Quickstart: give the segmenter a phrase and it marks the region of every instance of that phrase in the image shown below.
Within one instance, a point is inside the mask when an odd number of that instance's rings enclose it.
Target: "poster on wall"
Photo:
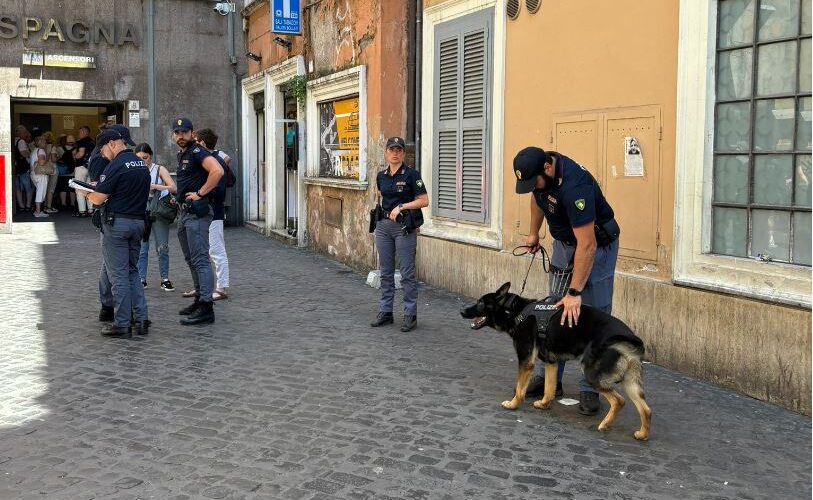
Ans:
[[[635,137],[627,136],[624,139],[624,175],[630,177],[644,177],[644,165],[642,153],[639,143]]]
[[[359,100],[357,95],[332,101],[318,103],[320,123],[320,166],[319,175],[323,177],[334,177],[359,180]]]
[[[71,131],[74,129],[75,123],[74,116],[72,115],[63,115],[63,129],[67,131]]]

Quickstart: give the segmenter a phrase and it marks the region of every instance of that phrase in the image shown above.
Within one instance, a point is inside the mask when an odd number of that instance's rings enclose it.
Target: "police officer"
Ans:
[[[214,322],[213,300],[214,276],[209,256],[209,233],[213,212],[208,197],[217,186],[224,172],[220,164],[206,149],[196,145],[193,139],[193,124],[188,118],[178,118],[172,123],[173,137],[180,149],[178,154],[177,187],[176,197],[181,210],[178,226],[178,238],[186,261],[191,271],[196,293],[194,303],[178,312],[184,317],[179,321],[184,325],[194,325]]]
[[[149,191],[149,172],[145,163],[128,148],[122,135],[115,129],[105,129],[97,137],[96,143],[100,154],[110,162],[99,179],[94,192],[88,194],[88,200],[101,208],[103,229],[102,250],[104,266],[110,279],[115,306],[113,323],[101,329],[103,335],[129,338],[131,334],[131,317],[135,317],[135,330],[137,334],[147,334],[149,325],[146,302],[136,267],[145,225],[145,208]]]
[[[112,322],[114,319],[114,311],[115,301],[113,296],[111,283],[103,258],[102,260],[98,284],[101,307],[99,314],[99,322]],[[88,180],[93,184],[97,183],[107,167],[111,162],[100,153],[100,147],[95,144],[93,149],[87,158],[86,162]],[[126,145],[135,146],[135,144],[131,138],[129,129],[123,125],[113,125],[102,129],[109,128],[118,131]],[[100,214],[98,212],[94,219],[98,219],[98,223],[101,230],[101,219],[99,219]],[[100,234],[100,245],[103,245],[103,230]],[[89,210],[93,205],[88,201]],[[94,144],[91,140],[90,144]]]
[[[556,152],[548,152],[536,147],[527,147],[519,152],[514,159],[514,171],[517,178],[516,189],[517,194],[531,193],[531,225],[527,243],[533,253],[539,250],[539,231],[544,217],[554,239],[551,263],[550,285],[551,295],[560,298],[558,305],[563,308],[561,324],[575,325],[578,321],[581,304],[586,304],[610,313],[612,307],[613,279],[618,255],[620,230],[614,218],[614,213],[593,176],[582,166],[571,159]],[[585,415],[595,415],[599,409],[599,401],[597,392],[582,378],[579,384],[580,394],[580,412]],[[539,364],[534,378],[529,385],[528,395],[541,395],[544,387],[544,366]],[[560,362],[557,375],[557,396],[561,395],[561,380],[565,362]]]
[[[376,327],[393,323],[393,305],[395,290],[394,282],[395,260],[397,252],[400,262],[401,281],[404,291],[404,320],[401,328],[401,332],[409,332],[417,326],[417,282],[415,274],[415,261],[417,242],[416,229],[422,222],[421,208],[428,206],[428,196],[419,172],[403,163],[405,155],[405,141],[399,137],[390,137],[386,143],[385,159],[387,164],[386,169],[378,173],[376,182],[385,218],[377,222],[375,230],[375,240],[379,258],[381,277],[381,297],[379,303],[379,313],[370,326]]]

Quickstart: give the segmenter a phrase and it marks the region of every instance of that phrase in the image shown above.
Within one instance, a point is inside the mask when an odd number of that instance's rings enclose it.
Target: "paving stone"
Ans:
[[[179,291],[169,294],[153,286],[146,290],[153,327],[142,341],[113,340],[100,337],[95,292],[99,266],[98,236],[87,221],[56,215],[47,222],[15,224],[15,235],[0,235],[0,274],[10,297],[0,305],[0,498],[115,499],[155,498],[408,499],[413,500],[563,498],[742,499],[811,498],[810,419],[650,364],[645,365],[645,389],[654,413],[651,440],[641,444],[632,438],[638,417],[628,403],[608,432],[596,432],[599,417],[581,417],[575,407],[556,404],[548,411],[535,410],[528,401],[512,413],[499,406],[512,392],[517,365],[509,337],[487,330],[472,332],[456,311],[470,300],[424,285],[419,293],[421,325],[407,335],[387,326],[376,330],[367,326],[376,309],[378,292],[365,285],[366,270],[358,273],[311,251],[288,247],[241,228],[227,228],[226,242],[231,260],[231,298],[215,304],[217,323],[197,329],[179,326],[177,311],[190,302],[179,295],[192,284],[173,234],[170,274]],[[568,362],[564,380],[566,397],[578,396],[579,366]],[[150,283],[156,283],[157,262],[151,258]]]

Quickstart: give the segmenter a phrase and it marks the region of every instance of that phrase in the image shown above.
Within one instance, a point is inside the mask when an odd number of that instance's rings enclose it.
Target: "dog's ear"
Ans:
[[[505,296],[508,292],[510,288],[511,284],[510,282],[506,282],[497,290],[496,295],[499,297]]]

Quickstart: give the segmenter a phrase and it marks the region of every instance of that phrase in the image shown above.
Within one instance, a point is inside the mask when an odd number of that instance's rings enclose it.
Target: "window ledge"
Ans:
[[[314,185],[344,189],[366,191],[369,185],[368,183],[354,180],[342,179],[336,179],[321,177],[307,177],[302,181],[308,185]]]
[[[449,221],[433,219],[420,228],[420,236],[440,239],[473,245],[498,250],[502,250],[502,238],[500,233],[493,231],[490,226],[475,225],[457,221]]]

